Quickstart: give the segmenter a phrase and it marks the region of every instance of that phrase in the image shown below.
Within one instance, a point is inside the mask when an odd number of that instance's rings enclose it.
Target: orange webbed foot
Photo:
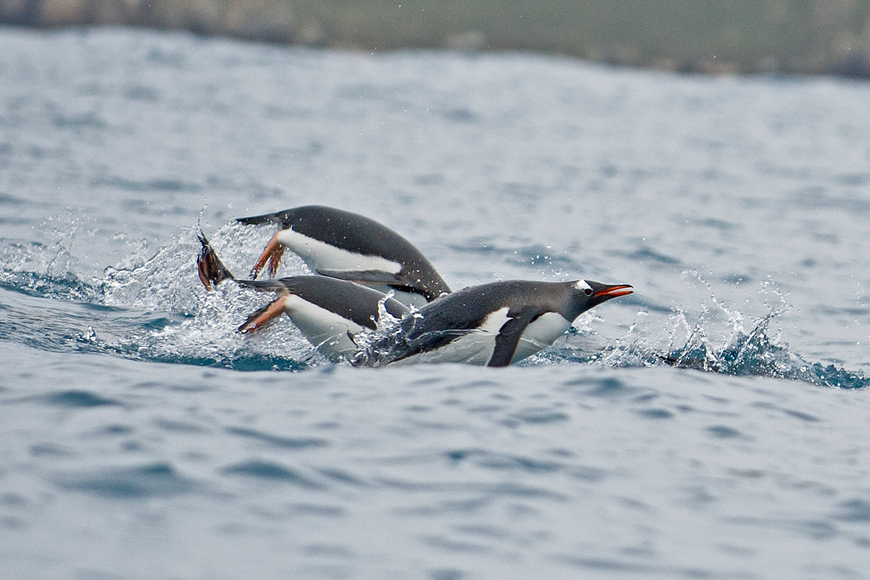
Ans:
[[[270,240],[262,253],[251,270],[250,274],[252,279],[256,279],[263,267],[269,262],[269,275],[273,277],[277,271],[278,265],[283,254],[284,247],[277,241],[277,231]]]
[[[238,329],[239,332],[246,333],[252,333],[262,328],[281,315],[284,311],[284,307],[287,295],[279,297],[265,306],[252,313],[242,325]]]

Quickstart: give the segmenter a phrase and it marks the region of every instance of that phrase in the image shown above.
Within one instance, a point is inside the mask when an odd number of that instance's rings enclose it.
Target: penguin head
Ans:
[[[578,280],[573,287],[573,292],[581,313],[613,298],[633,293],[632,286],[626,284],[608,285],[593,281],[587,280]]]

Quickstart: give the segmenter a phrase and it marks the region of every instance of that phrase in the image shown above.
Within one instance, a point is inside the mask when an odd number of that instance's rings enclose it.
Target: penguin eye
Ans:
[[[588,296],[590,296],[593,292],[594,291],[590,288],[588,288],[584,290],[584,294]]]

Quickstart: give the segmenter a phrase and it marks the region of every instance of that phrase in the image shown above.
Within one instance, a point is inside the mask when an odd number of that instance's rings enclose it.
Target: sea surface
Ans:
[[[419,579],[434,580],[598,578],[870,579],[870,84],[822,77],[698,77],[603,67],[555,56],[414,51],[370,54],[268,46],[177,34],[117,29],[34,32],[0,27],[0,577],[12,579]],[[200,227],[235,274],[246,274],[274,229],[235,224],[233,219],[315,202],[362,213],[396,229],[424,252],[454,289],[499,279],[577,280],[632,284],[637,292],[587,312],[557,344],[519,365],[501,370],[453,364],[368,369],[329,363],[314,352],[286,317],[258,336],[240,336],[235,328],[269,297],[225,284],[207,295],[194,272]],[[287,254],[280,275],[304,274],[302,261]]]

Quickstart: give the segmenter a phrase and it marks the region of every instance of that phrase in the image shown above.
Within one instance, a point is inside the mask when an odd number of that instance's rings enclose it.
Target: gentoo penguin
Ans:
[[[409,311],[404,304],[375,290],[347,281],[321,276],[295,276],[262,281],[250,280],[236,280],[239,285],[260,290],[278,292],[278,298],[251,314],[238,330],[242,332],[251,332],[264,326],[283,313],[287,314],[294,324],[314,347],[330,360],[335,361],[352,358],[357,352],[356,335],[366,329],[377,331],[380,307],[396,319],[402,319]]]
[[[521,360],[549,346],[564,333],[581,313],[610,299],[632,293],[629,285],[606,285],[591,281],[580,280],[570,282],[502,281],[467,288],[445,296],[406,316],[402,322],[401,331],[383,339],[366,355],[357,357],[355,364],[369,366],[426,362],[460,362],[492,366],[504,366]]]
[[[237,219],[242,224],[277,223],[280,228],[267,245],[251,271],[251,276],[254,280],[268,261],[268,274],[274,277],[285,247],[299,255],[312,271],[318,274],[364,284],[385,292],[393,290],[397,299],[409,305],[420,306],[450,292],[449,287],[422,253],[398,233],[367,217],[334,208],[313,205],[294,208],[275,213]]]
[[[202,249],[197,261],[198,275],[208,289],[226,279],[232,279],[239,285],[263,291],[276,291],[279,297],[251,314],[238,330],[247,334],[267,325],[273,319],[285,313],[311,344],[330,360],[335,361],[352,357],[359,350],[354,341],[354,336],[365,329],[375,331],[380,318],[381,308],[395,318],[400,319],[408,313],[408,308],[401,303],[375,290],[343,280],[321,276],[298,276],[266,281],[237,280],[221,262],[203,234],[199,234]]]

